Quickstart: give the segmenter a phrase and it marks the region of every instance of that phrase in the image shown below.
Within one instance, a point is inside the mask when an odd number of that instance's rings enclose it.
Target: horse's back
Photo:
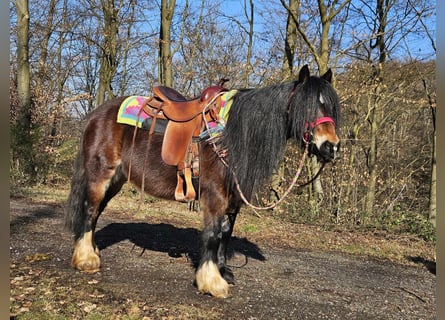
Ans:
[[[93,110],[87,115],[86,119],[87,123],[92,120],[95,121],[95,119],[107,120],[107,121],[111,120],[116,122],[118,112],[120,107],[122,103],[128,96],[124,96],[120,97],[117,97],[106,101]]]

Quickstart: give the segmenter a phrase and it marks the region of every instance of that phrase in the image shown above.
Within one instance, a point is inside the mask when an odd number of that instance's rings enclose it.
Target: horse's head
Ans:
[[[306,64],[300,71],[298,80],[295,83],[290,103],[290,113],[294,136],[300,139],[304,144],[308,144],[310,154],[315,155],[320,162],[329,162],[337,158],[340,146],[340,140],[337,133],[339,122],[339,99],[335,91],[331,85],[332,73],[330,69],[320,77],[310,76],[308,68]]]
[[[316,119],[316,123],[311,123],[308,130],[305,134],[304,142],[308,144],[310,154],[317,156],[318,160],[324,162],[329,162],[333,160],[338,157],[339,150],[340,146],[340,141],[336,133],[336,124],[334,120],[330,117],[321,117]]]

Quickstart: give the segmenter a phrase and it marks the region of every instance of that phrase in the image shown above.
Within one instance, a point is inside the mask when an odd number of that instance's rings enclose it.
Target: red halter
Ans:
[[[312,134],[312,130],[318,125],[319,125],[323,123],[331,123],[335,126],[334,127],[336,126],[334,119],[333,119],[330,117],[320,117],[314,122],[306,123],[306,125],[305,126],[307,131],[304,134],[304,140],[305,142],[309,142],[309,135]]]
[[[330,117],[319,117],[315,122],[311,122],[310,125],[310,127],[311,129],[320,124],[329,122],[333,124],[335,128],[336,125],[334,120]]]

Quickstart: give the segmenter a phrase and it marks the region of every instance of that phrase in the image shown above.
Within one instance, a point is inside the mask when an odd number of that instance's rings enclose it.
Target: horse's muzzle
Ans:
[[[339,157],[340,147],[340,143],[335,144],[328,141],[325,141],[318,149],[316,145],[312,144],[311,143],[310,149],[310,153],[315,155],[320,162],[330,162],[338,158]]]

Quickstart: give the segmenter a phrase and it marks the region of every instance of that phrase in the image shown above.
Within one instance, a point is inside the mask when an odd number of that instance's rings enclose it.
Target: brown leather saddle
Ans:
[[[222,93],[229,90],[222,86],[229,79],[221,79],[218,85],[207,88],[196,98],[189,100],[172,88],[165,86],[157,86],[153,87],[153,96],[148,99],[142,109],[146,113],[152,117],[152,122],[150,128],[150,134],[153,133],[157,119],[164,119],[168,120],[165,130],[161,152],[162,159],[166,164],[176,166],[177,168],[177,185],[175,191],[175,199],[182,202],[189,202],[195,200],[196,196],[195,190],[193,186],[192,177],[199,177],[199,151],[198,146],[199,136],[205,125],[205,121],[217,121],[219,111],[221,104],[220,97]]]

